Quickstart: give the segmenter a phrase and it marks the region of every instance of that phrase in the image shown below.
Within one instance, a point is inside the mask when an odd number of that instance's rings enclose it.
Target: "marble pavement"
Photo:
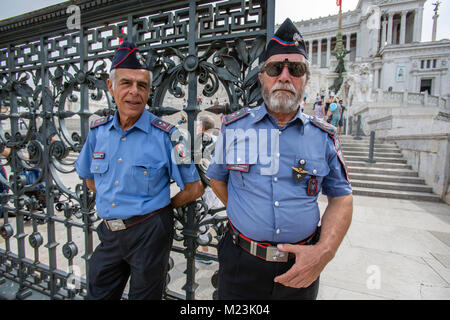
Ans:
[[[322,274],[318,300],[376,299],[450,299],[450,206],[446,204],[359,196],[354,196],[354,212],[351,226],[343,242],[334,259],[327,265]],[[212,298],[213,289],[210,278],[218,266],[216,261],[212,265],[197,264],[196,282],[200,284],[196,291],[196,299],[203,300]],[[172,253],[175,264],[170,273],[169,289],[183,294],[182,288],[185,283],[185,266],[184,257],[177,253]],[[62,224],[57,224],[58,254],[58,268],[65,270],[66,259],[62,256],[61,247],[66,241],[66,230]],[[84,262],[81,258],[84,249],[82,232],[74,232],[74,240],[79,246],[79,253],[75,259],[75,264],[79,264],[82,271],[84,270]],[[75,174],[64,177],[66,185],[75,185],[78,179]],[[47,250],[41,246],[39,260],[43,263],[48,264]],[[321,195],[318,202],[322,213],[326,209],[327,198]],[[26,240],[27,257],[33,258],[33,251]],[[28,235],[32,233],[32,224],[27,224],[25,231]],[[12,251],[18,245],[13,237],[11,243]],[[45,299],[34,293],[29,299]],[[45,237],[46,227],[40,225],[39,229]],[[0,248],[5,249],[4,240],[0,237]],[[0,293],[4,293],[6,289],[0,285]],[[99,242],[95,235],[95,245]],[[14,217],[11,221],[15,227]]]

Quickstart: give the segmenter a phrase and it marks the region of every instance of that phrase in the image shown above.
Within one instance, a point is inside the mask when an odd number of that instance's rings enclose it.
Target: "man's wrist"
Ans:
[[[336,253],[337,250],[330,244],[326,241],[320,241],[315,245],[317,248],[321,252],[321,256],[328,260],[326,261],[331,261],[334,257]]]

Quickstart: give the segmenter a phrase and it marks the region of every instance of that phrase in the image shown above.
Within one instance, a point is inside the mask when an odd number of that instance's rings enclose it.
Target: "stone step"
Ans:
[[[388,190],[374,189],[374,188],[356,187],[356,186],[352,188],[353,190],[353,194],[356,195],[372,196],[376,197],[389,198],[403,199],[412,200],[422,201],[441,202],[441,200],[439,196],[435,194],[429,193],[418,192],[408,191]]]
[[[374,148],[374,152],[377,153],[396,154],[402,154],[400,149],[394,148]],[[342,147],[345,153],[350,152],[364,152],[368,153],[369,147],[370,146],[360,147],[348,147],[344,146]]]
[[[352,186],[376,189],[386,190],[409,191],[427,193],[432,193],[432,188],[426,185],[411,184],[405,183],[392,182],[378,181],[356,180],[351,179],[350,181]]]
[[[349,151],[344,149],[344,155],[346,158],[350,156],[351,157],[363,157],[367,158],[369,154],[369,152],[367,151]],[[400,153],[390,153],[378,152],[374,152],[374,157],[388,158],[392,158],[396,159],[401,158],[404,156]]]
[[[418,177],[418,173],[412,170],[408,170],[387,168],[378,168],[362,167],[358,167],[348,166],[349,172],[351,174],[355,173],[356,174],[361,174],[382,175],[396,176],[409,177]]]
[[[419,177],[414,176],[410,176],[394,175],[394,172],[392,175],[380,174],[362,173],[350,172],[349,176],[351,180],[365,180],[372,181],[389,182],[393,182],[411,184],[415,184],[424,185],[426,184],[424,179]],[[381,172],[384,173],[386,172]]]
[[[375,157],[373,157],[377,164],[378,163],[400,164],[406,164],[408,160],[400,158]],[[344,157],[346,161],[361,161],[361,162],[365,161],[368,157],[369,156],[362,157],[364,156],[350,156],[344,153]]]
[[[369,143],[360,143],[351,142],[347,143],[341,143],[343,148],[349,147],[354,148],[369,148]],[[374,144],[375,149],[376,148],[380,148],[389,149],[399,150],[397,145],[393,144]]]
[[[341,140],[357,140],[357,139],[355,139],[356,135],[341,135],[340,138]],[[360,140],[370,140],[370,136],[366,136],[360,135],[360,138],[362,138],[358,140]],[[376,141],[380,139],[375,138]]]
[[[358,140],[359,139],[349,138],[345,138],[339,137],[340,141],[343,142],[362,143],[368,143],[370,142],[370,138],[365,138]],[[396,143],[392,140],[380,139],[375,139],[375,144],[394,144]]]
[[[400,163],[382,163],[384,162],[369,163],[365,161],[359,161],[347,160],[346,158],[346,162],[347,166],[352,167],[368,167],[375,168],[396,169],[407,169],[411,170],[411,165],[404,164]]]
[[[355,140],[352,136],[351,138],[347,137],[339,137],[340,141],[343,143],[349,142],[350,143],[362,143],[367,144],[370,142],[370,138],[356,139]],[[383,141],[375,139],[375,144],[380,144],[384,143]]]

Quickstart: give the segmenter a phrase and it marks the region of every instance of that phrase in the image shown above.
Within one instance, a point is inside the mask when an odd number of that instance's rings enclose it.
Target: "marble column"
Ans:
[[[351,34],[347,34],[346,37],[346,50],[350,50],[350,46]]]
[[[374,71],[373,76],[374,74],[373,81],[373,89],[378,89],[379,77],[379,69],[375,68]]]
[[[321,53],[322,39],[318,39],[318,43],[317,58],[317,64],[320,69],[321,66]]]
[[[326,61],[326,67],[330,66],[329,65],[330,60],[331,56],[331,37],[327,37],[327,44]]]
[[[313,60],[313,40],[311,40],[313,39],[309,40],[309,51],[308,56],[310,60],[312,66]]]
[[[436,12],[432,18],[433,20],[432,37],[431,41],[436,41],[437,29],[437,21],[439,16]]]
[[[387,44],[390,45],[392,44],[392,40],[393,24],[393,18],[394,14],[393,13],[389,13],[388,21]]]
[[[406,11],[402,11],[401,16],[400,34],[400,44],[404,44],[405,43],[406,27],[406,17],[408,12]]]
[[[382,21],[382,30],[381,39],[381,43],[380,47],[383,48],[386,44],[386,36],[387,20],[384,18]]]
[[[415,10],[414,23],[414,28],[413,41],[415,42],[419,42],[421,41],[422,31],[422,25],[423,11],[423,7],[420,7]]]
[[[360,57],[361,55],[361,51],[360,47],[361,43],[360,36],[360,32],[357,32],[356,35],[356,57]]]

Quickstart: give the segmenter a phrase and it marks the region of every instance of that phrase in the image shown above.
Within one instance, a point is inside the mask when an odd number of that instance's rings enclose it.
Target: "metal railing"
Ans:
[[[181,108],[166,104],[168,95],[178,100],[187,97],[187,124],[190,135],[194,137],[194,122],[201,109],[196,103],[200,83],[204,97],[212,97],[223,86],[230,102],[213,111],[230,113],[244,106],[258,104],[261,100],[257,71],[257,63],[268,37],[273,34],[275,0],[206,0],[162,1],[117,0],[101,1],[86,0],[77,2],[76,10],[68,11],[69,2],[0,22],[0,99],[2,110],[0,117],[0,145],[11,152],[1,163],[9,170],[8,180],[0,176],[0,181],[10,189],[1,194],[2,211],[0,253],[0,282],[13,281],[18,284],[16,299],[27,298],[34,290],[54,299],[80,299],[85,298],[89,259],[94,249],[98,219],[95,209],[95,196],[77,176],[73,167],[74,159],[68,155],[80,152],[89,130],[89,123],[94,117],[114,114],[115,106],[107,91],[106,80],[114,50],[119,47],[119,39],[135,41],[153,71],[153,91],[148,103],[150,111],[161,117],[179,112]],[[200,200],[176,211],[175,240],[182,241],[183,246],[173,247],[173,253],[182,253],[186,261],[186,283],[183,288],[184,294],[167,291],[166,299],[196,299],[195,258],[199,244],[214,246],[213,238],[218,239],[224,232],[224,218],[216,215],[208,219],[206,215],[213,212]],[[203,224],[214,232],[207,242],[198,239]],[[25,171],[39,172],[37,182],[27,184]],[[69,28],[68,20],[73,18],[81,20],[79,28]],[[105,102],[104,108],[93,110],[90,105]],[[77,102],[80,108],[72,111],[67,106]],[[192,154],[197,152],[194,141],[190,141]],[[25,130],[18,125],[22,120],[28,125]],[[75,277],[79,286],[72,286]],[[30,224],[33,232],[27,234]],[[68,123],[77,123],[75,128]]]

